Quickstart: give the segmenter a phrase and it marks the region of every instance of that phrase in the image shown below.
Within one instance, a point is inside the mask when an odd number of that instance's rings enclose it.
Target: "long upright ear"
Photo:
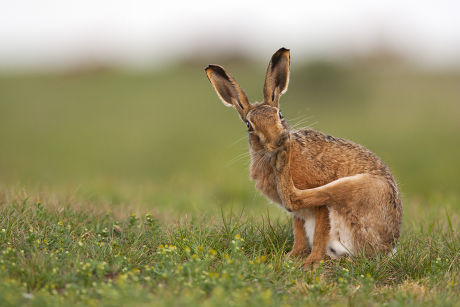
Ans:
[[[264,102],[272,106],[278,107],[278,102],[281,95],[285,93],[288,87],[289,80],[290,66],[290,50],[285,48],[281,48],[273,55],[271,59],[267,70],[265,82],[264,87]]]
[[[208,78],[211,83],[216,91],[219,97],[226,106],[235,108],[243,119],[245,118],[249,110],[250,106],[248,99],[245,93],[233,77],[225,71],[223,67],[216,65],[209,65],[205,70]]]

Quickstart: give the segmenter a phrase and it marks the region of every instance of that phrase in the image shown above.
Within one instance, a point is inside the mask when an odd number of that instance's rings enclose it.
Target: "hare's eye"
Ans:
[[[245,121],[245,122],[247,126],[249,131],[252,131],[253,130],[250,123],[248,122],[250,121]]]
[[[278,113],[279,114],[279,118],[282,119],[284,118],[280,110]]]

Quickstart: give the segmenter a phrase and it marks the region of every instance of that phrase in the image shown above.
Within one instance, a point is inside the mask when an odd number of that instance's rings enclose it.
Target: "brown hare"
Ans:
[[[279,110],[279,98],[287,90],[290,71],[290,50],[281,47],[272,57],[267,70],[264,88],[264,102],[250,104],[246,95],[234,78],[218,65],[210,65],[205,69],[207,76],[224,104],[237,110],[242,120],[248,126],[249,144],[251,157],[250,176],[256,183],[256,187],[270,199],[293,214],[294,242],[290,256],[298,256],[310,249],[305,265],[316,263],[327,255],[334,259],[343,255],[355,255],[360,254],[371,256],[377,253],[390,253],[394,248],[400,235],[402,211],[402,204],[397,184],[388,166],[377,156],[362,146],[347,140],[330,136],[310,129],[292,131]]]

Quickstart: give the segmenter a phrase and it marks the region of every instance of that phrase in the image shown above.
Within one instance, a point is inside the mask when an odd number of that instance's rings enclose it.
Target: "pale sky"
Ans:
[[[90,0],[0,0],[0,69],[63,67],[88,60],[101,60],[123,65],[139,67],[157,65],[204,50],[212,52],[237,50],[264,59],[281,46],[290,48],[293,54],[303,58],[310,56],[345,56],[368,51],[384,43],[405,55],[413,62],[427,66],[460,66],[460,1],[455,0],[449,1],[368,1],[364,0],[344,1],[202,1]]]

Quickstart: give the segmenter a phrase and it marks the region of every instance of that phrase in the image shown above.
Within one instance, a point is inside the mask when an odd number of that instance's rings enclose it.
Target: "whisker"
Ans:
[[[229,166],[235,163],[248,157],[250,157],[250,153],[248,152],[244,152],[237,155],[233,158],[227,162],[227,166]]]
[[[306,126],[309,126],[308,123],[309,125],[308,121],[304,121],[306,122],[300,122],[293,126],[292,128],[295,129],[302,128]]]
[[[313,117],[313,115],[306,116],[304,115],[300,115],[302,116],[298,116],[293,118],[289,118],[290,121],[294,121],[296,122],[300,120],[309,119]]]
[[[302,116],[295,120],[297,122],[301,121],[308,120],[312,119],[314,117],[311,115],[309,116]]]
[[[290,118],[286,119],[289,121],[293,121],[294,122],[302,118],[305,118],[305,115],[304,114],[300,114],[300,115]]]
[[[232,143],[227,146],[230,147],[231,147],[235,145],[244,139],[248,137],[246,136],[244,136],[237,139],[237,140]]]
[[[314,121],[316,122],[313,122],[309,124],[304,127],[305,128],[313,129],[316,124],[318,124],[318,121]]]
[[[294,129],[296,129],[302,126],[307,126],[304,128],[310,128],[314,125],[318,123],[317,122],[311,123],[308,122],[312,119],[312,116],[307,116],[309,117],[305,117],[298,121],[293,124],[292,127]]]
[[[255,162],[256,164],[256,168],[259,168],[260,167],[262,163],[266,162],[266,158],[265,155],[260,155]]]
[[[239,154],[229,161],[234,161],[235,159],[235,161],[239,160],[243,158],[249,157],[251,155],[247,152],[246,152]]]

